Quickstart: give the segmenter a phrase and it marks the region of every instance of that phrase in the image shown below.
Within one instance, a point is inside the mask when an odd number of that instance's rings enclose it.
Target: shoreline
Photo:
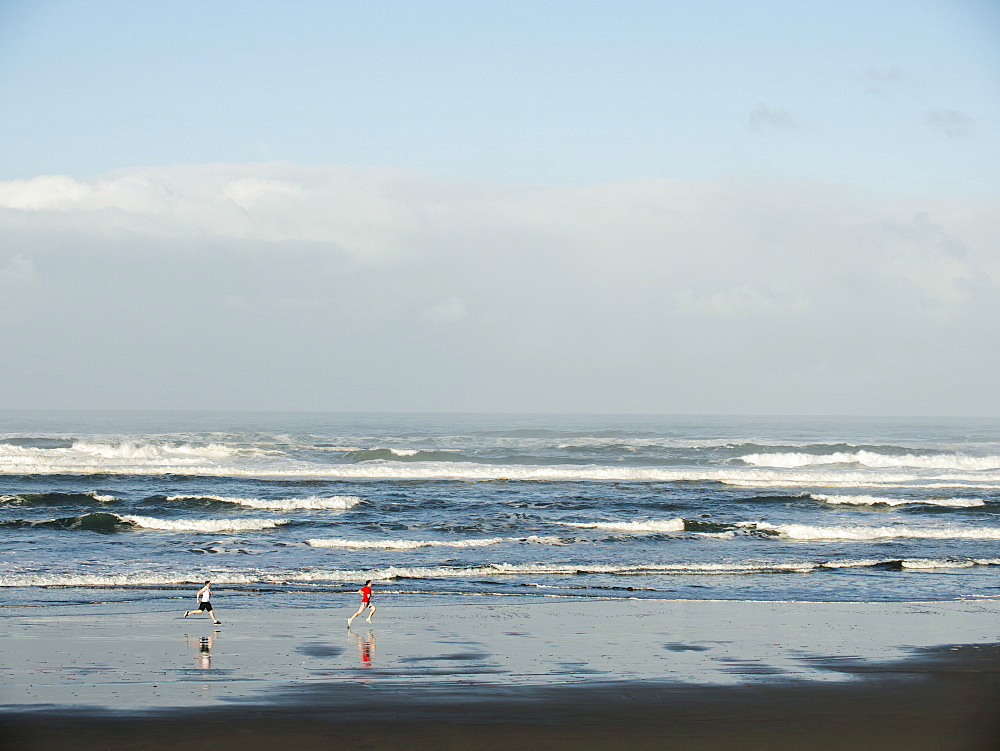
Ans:
[[[207,732],[214,748],[252,751],[294,742],[308,747],[350,743],[373,748],[602,748],[624,742],[636,748],[784,748],[995,749],[1000,743],[995,705],[1000,696],[1000,602],[816,603],[713,601],[575,600],[417,605],[382,597],[372,627],[345,629],[356,598],[345,595],[329,609],[288,608],[268,610],[218,601],[222,627],[216,631],[208,618],[146,612],[121,604],[74,614],[71,608],[9,608],[0,613],[0,751],[66,749],[180,749]]]

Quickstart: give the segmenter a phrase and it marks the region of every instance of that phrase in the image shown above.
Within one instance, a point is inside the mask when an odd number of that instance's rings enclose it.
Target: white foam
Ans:
[[[191,574],[170,573],[132,572],[132,573],[100,574],[8,574],[0,575],[0,587],[42,587],[46,586],[69,587],[79,587],[148,586],[190,584],[198,587],[204,582],[191,579]],[[229,574],[212,574],[213,584],[254,584],[268,580],[260,575],[231,573]]]
[[[986,502],[982,499],[968,498],[936,499],[906,499],[865,495],[834,495],[812,494],[813,499],[830,504],[851,505],[884,505],[895,506],[920,504],[962,508],[967,507],[977,507],[984,506]]]
[[[305,540],[307,544],[314,547],[341,548],[405,550],[426,547],[440,547],[463,548],[485,547],[504,543],[521,542],[544,544],[560,544],[562,540],[558,537],[545,537],[532,535],[525,537],[502,537],[474,539],[454,541],[432,540],[354,540],[338,538],[314,539]]]
[[[83,441],[78,441],[73,444],[71,452],[114,460],[169,461],[177,459],[196,460],[204,458],[217,459],[230,457],[237,453],[233,448],[220,444],[193,445],[182,443],[155,443],[127,442],[110,443]]]
[[[604,521],[583,523],[563,522],[558,523],[568,526],[582,528],[624,532],[651,533],[666,533],[684,531],[685,526],[683,518],[677,518],[666,520],[656,520],[632,522],[616,522]]]
[[[820,564],[820,568],[829,569],[852,568],[865,568],[889,562],[884,559],[848,559],[846,560],[827,561]]]
[[[220,519],[198,519],[166,520],[152,517],[133,515],[123,515],[118,518],[146,529],[175,532],[192,531],[207,533],[253,531],[274,528],[288,523],[288,520],[282,519],[271,520],[267,519],[240,519],[236,520]]]
[[[929,489],[962,489],[993,490],[1000,489],[1000,476],[994,473],[987,475],[981,473],[973,477],[931,477],[912,474],[880,474],[858,471],[838,473],[790,473],[786,475],[769,478],[756,475],[748,475],[741,477],[722,477],[717,479],[720,483],[739,487],[758,488],[799,488],[813,486],[822,486],[834,488],[869,489],[912,488]]]
[[[534,576],[575,575],[581,573],[598,573],[628,576],[677,574],[690,575],[723,575],[767,573],[807,573],[816,569],[817,563],[776,563],[764,562],[741,564],[638,564],[630,566],[617,566],[605,564],[498,564],[464,567],[391,567],[380,569],[365,569],[349,571],[333,570],[320,570],[290,574],[284,581],[355,581],[369,579],[376,581],[386,581],[401,578],[433,579],[502,576]]]
[[[10,444],[0,444],[0,471],[24,473],[83,473],[87,474],[108,473],[190,473],[194,470],[215,467],[221,461],[256,459],[266,456],[264,451],[252,448],[239,448],[216,443],[192,444],[179,441],[155,441],[151,442],[129,441],[110,442],[89,440],[76,440],[69,447],[49,448],[24,447]]]
[[[644,563],[629,565],[555,563],[551,564],[497,564],[461,567],[436,566],[418,567],[393,566],[377,569],[314,569],[306,571],[213,571],[211,577],[216,585],[235,584],[341,583],[367,580],[386,581],[401,578],[436,579],[519,576],[572,576],[582,572],[624,576],[663,575],[713,576],[798,573],[809,573],[821,568],[863,567],[896,561],[872,559],[823,562],[780,562],[766,561],[739,563],[668,564]],[[201,585],[200,577],[193,579],[190,572],[138,572],[127,573],[89,574],[54,574],[14,573],[0,574],[0,587],[59,586],[148,586],[190,584]],[[902,563],[908,568],[966,568],[970,562],[963,560],[954,561],[912,559]],[[971,565],[1000,565],[1000,559],[973,559]]]
[[[1000,559],[907,559],[898,561],[899,565],[905,569],[961,569],[979,566],[996,565],[1000,564]],[[887,563],[898,563],[893,559],[862,559],[860,560],[845,560],[824,562],[820,568],[834,569],[847,568],[865,568]]]
[[[293,571],[283,572],[238,572],[216,571],[211,574],[215,585],[268,583],[279,584],[302,582],[354,582],[367,580],[386,581],[401,578],[440,579],[488,576],[549,575],[574,575],[581,571],[622,575],[663,574],[696,575],[737,575],[761,573],[808,573],[816,568],[815,563],[775,563],[763,562],[743,564],[644,565],[626,566],[553,564],[500,564],[465,567],[389,567],[378,569]],[[191,584],[201,585],[201,580],[193,580],[189,572],[179,573],[134,572],[121,574],[0,574],[0,587],[39,586],[145,586]]]
[[[1000,528],[992,527],[961,527],[952,525],[943,527],[917,528],[902,526],[844,526],[828,527],[797,524],[784,524],[778,525],[762,522],[750,523],[755,529],[774,531],[789,538],[803,540],[871,540],[900,538],[923,539],[967,539],[1000,540]]]
[[[745,487],[898,487],[911,485],[921,487],[964,487],[984,490],[1000,488],[1000,472],[942,472],[847,468],[833,470],[765,468],[666,468],[595,465],[498,465],[467,462],[367,462],[347,464],[317,464],[259,452],[225,449],[231,455],[213,458],[211,449],[190,448],[156,457],[157,451],[138,451],[151,455],[145,459],[105,458],[68,449],[24,449],[16,446],[0,445],[0,472],[23,474],[96,474],[306,478],[372,480],[429,480],[562,482],[571,481],[664,482],[718,482]]]
[[[116,501],[119,499],[117,497],[110,495],[105,495],[99,494],[95,492],[86,493],[96,501],[103,503],[111,503]]]
[[[167,501],[190,500],[209,500],[219,502],[235,504],[259,509],[282,510],[347,510],[363,502],[362,498],[351,496],[312,497],[274,500],[211,495],[174,495],[167,497]]]
[[[976,562],[972,560],[953,560],[931,559],[906,559],[901,562],[904,569],[926,570],[939,569],[959,569],[970,568],[976,566]]]
[[[957,454],[914,455],[916,454],[888,455],[870,451],[862,450],[854,452],[835,452],[827,454],[815,454],[795,452],[777,452],[750,454],[741,457],[746,464],[757,466],[796,468],[818,465],[841,464],[853,464],[875,468],[905,468],[970,470],[975,471],[1000,469],[1000,456],[973,456]]]

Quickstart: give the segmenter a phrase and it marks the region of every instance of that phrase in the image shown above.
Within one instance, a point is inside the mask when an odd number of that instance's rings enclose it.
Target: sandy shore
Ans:
[[[329,609],[262,609],[256,600],[219,596],[220,630],[206,618],[180,619],[180,608],[150,612],[137,605],[13,608],[0,610],[0,749],[174,749],[204,740],[212,749],[272,749],[291,742],[310,749],[350,743],[365,748],[600,748],[623,743],[633,748],[728,749],[1000,749],[1000,605],[995,601],[897,604],[473,599],[414,602],[382,598],[374,625],[345,626],[354,599],[335,599]]]

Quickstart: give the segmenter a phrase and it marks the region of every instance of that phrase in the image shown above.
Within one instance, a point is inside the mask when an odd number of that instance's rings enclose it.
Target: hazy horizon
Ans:
[[[164,8],[91,0],[71,3],[21,1],[0,7],[0,90],[6,113],[0,131],[0,341],[6,356],[0,380],[0,409],[400,413],[924,417],[1000,415],[1000,394],[991,377],[1000,367],[1000,7],[985,0],[810,4],[781,0],[687,4],[659,2],[478,6],[440,0],[370,6],[309,0],[284,8],[261,2],[180,3]]]

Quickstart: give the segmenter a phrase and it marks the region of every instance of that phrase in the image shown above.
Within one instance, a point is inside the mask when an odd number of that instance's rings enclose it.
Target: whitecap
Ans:
[[[749,523],[756,529],[777,532],[786,537],[801,540],[871,540],[901,538],[922,539],[967,539],[1000,540],[1000,528],[992,527],[964,527],[954,526],[919,528],[903,526],[863,526],[859,525],[826,527],[797,524],[771,524],[763,522]]]
[[[289,523],[284,519],[238,519],[234,520],[222,519],[192,519],[168,520],[145,516],[131,515],[123,515],[118,518],[146,529],[176,532],[191,531],[207,533],[248,531],[254,531],[274,528]]]
[[[927,499],[911,499],[864,495],[834,495],[812,494],[811,497],[815,500],[830,504],[849,505],[884,505],[895,506],[919,504],[961,508],[978,507],[983,506],[987,503],[983,499],[971,498]]]
[[[798,452],[774,452],[751,454],[740,457],[744,463],[755,466],[791,468],[798,468],[818,465],[841,464],[856,464],[864,467],[877,468],[918,468],[922,469],[975,471],[1000,469],[1000,456],[973,456],[961,454],[936,454],[924,455],[910,454],[892,455],[864,450],[853,452],[835,452],[823,454],[817,454]]]
[[[190,500],[208,500],[218,502],[235,504],[259,509],[280,510],[347,510],[363,502],[363,499],[355,496],[342,496],[297,498],[289,499],[263,499],[208,495],[174,495],[167,497],[167,501]]]
[[[562,540],[557,537],[527,536],[528,537],[484,538],[452,541],[442,540],[355,540],[338,538],[310,539],[306,540],[307,544],[314,547],[405,550],[426,547],[440,547],[463,548],[485,547],[504,543],[521,542],[548,544],[559,544]]]
[[[603,521],[582,523],[566,522],[558,522],[562,525],[574,527],[623,532],[650,533],[667,533],[684,531],[685,527],[683,518],[674,518],[676,519],[627,522],[619,522]]]

